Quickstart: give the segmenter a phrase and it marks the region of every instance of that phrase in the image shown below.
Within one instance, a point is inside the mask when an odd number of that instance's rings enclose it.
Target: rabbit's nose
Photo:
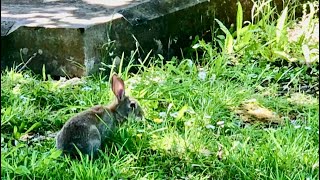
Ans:
[[[133,101],[131,101],[130,104],[130,108],[135,109],[137,108],[137,103]]]

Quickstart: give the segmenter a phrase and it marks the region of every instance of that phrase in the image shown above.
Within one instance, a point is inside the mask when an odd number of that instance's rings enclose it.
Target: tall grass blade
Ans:
[[[278,20],[276,28],[276,42],[279,43],[282,35],[283,33],[284,27],[286,20],[288,7],[285,7],[285,8],[282,13],[279,19]]]
[[[46,72],[45,65],[43,65],[42,70],[42,76],[44,82],[46,79]]]
[[[240,38],[240,35],[242,27],[243,21],[243,12],[242,7],[240,2],[238,2],[237,18],[237,23],[236,21],[237,25],[237,38],[238,42]]]

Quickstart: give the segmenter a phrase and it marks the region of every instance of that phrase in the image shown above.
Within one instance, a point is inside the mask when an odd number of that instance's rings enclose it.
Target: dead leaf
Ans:
[[[217,126],[224,127],[224,121],[219,121],[215,124],[217,124]]]
[[[223,156],[222,158],[223,154],[222,145],[221,146],[219,143],[218,148],[217,156],[219,160],[222,160]]]
[[[84,83],[84,81],[77,77],[70,79],[67,80],[67,79],[63,77],[62,76],[58,82],[58,87],[61,88],[69,86],[73,86],[78,85]]]
[[[302,105],[313,105],[319,102],[318,101],[317,99],[312,97],[312,96],[301,93],[294,93],[289,96],[291,97],[287,99],[291,104]]]
[[[24,141],[24,142],[29,140],[33,138],[34,136],[34,134],[28,133],[23,135],[19,138],[19,140]]]
[[[23,135],[18,139],[21,141],[27,142],[26,141],[32,142],[39,141],[48,140],[56,137],[56,136],[58,132],[54,132],[48,131],[44,134],[46,135],[40,135],[39,133],[35,134],[29,133]]]
[[[234,110],[236,114],[238,114],[243,121],[249,123],[261,122],[266,123],[274,123],[279,124],[283,123],[283,119],[279,117],[276,113],[266,108],[261,105],[254,99],[251,99],[242,103],[241,103],[240,107]]]
[[[200,153],[207,157],[211,155],[212,153],[210,150],[206,149],[202,149],[201,148]]]
[[[319,162],[317,162],[312,166],[312,170],[317,169],[315,168],[319,168]]]

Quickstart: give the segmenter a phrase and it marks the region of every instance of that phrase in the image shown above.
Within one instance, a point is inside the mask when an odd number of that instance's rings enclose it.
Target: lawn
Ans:
[[[319,38],[314,34],[319,27],[318,15],[318,2],[303,5],[305,10],[302,17],[293,16],[293,9],[290,5],[281,12],[275,12],[270,4],[258,4],[251,22],[242,22],[242,7],[238,5],[237,23],[233,30],[223,25],[219,20],[215,20],[215,29],[212,41],[208,42],[196,37],[185,58],[173,58],[165,63],[162,56],[148,57],[148,65],[139,63],[137,74],[129,73],[133,64],[115,70],[125,81],[127,92],[138,100],[145,112],[145,118],[138,121],[132,118],[120,126],[106,148],[101,150],[97,159],[91,160],[85,156],[78,160],[60,156],[60,152],[55,149],[54,135],[71,116],[97,104],[107,104],[114,98],[109,86],[109,76],[102,74],[81,78],[53,80],[43,70],[43,75],[36,75],[27,70],[9,69],[2,72],[1,83],[1,179],[8,179],[319,179],[319,91],[318,87],[319,65]]]

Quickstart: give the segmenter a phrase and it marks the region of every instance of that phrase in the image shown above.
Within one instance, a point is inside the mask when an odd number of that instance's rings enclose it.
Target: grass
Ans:
[[[113,97],[107,77],[103,76],[85,77],[73,84],[54,81],[46,76],[34,75],[28,71],[7,70],[1,73],[1,179],[235,179],[319,179],[319,173],[319,106],[317,93],[306,94],[301,87],[306,82],[309,88],[317,82],[319,60],[306,64],[302,49],[302,44],[286,41],[280,46],[282,39],[278,37],[286,34],[286,29],[279,27],[295,24],[294,19],[284,18],[284,15],[270,13],[270,17],[279,17],[263,22],[263,26],[253,21],[247,30],[248,25],[237,25],[237,31],[233,32],[220,23],[219,24],[227,36],[213,34],[216,38],[212,42],[196,41],[192,49],[194,57],[179,59],[174,58],[164,64],[161,58],[150,57],[149,68],[141,64],[139,74],[129,74],[129,67],[120,69],[129,93],[138,99],[146,114],[145,120],[141,121],[130,119],[120,127],[106,148],[101,150],[99,158],[93,161],[84,156],[79,160],[60,157],[60,152],[54,149],[55,143],[53,138],[42,139],[37,136],[28,141],[22,140],[26,133],[39,134],[47,137],[50,133],[58,131],[66,121],[76,113],[97,104],[107,104]],[[256,99],[260,104],[281,116],[285,124],[274,126],[259,123],[245,124],[233,109],[248,99]],[[277,51],[288,53],[291,57],[302,60],[294,63],[283,57],[276,57]],[[281,30],[282,34],[275,34],[267,38],[267,28]],[[301,42],[310,47],[319,48],[304,38]],[[295,53],[282,49],[283,47],[299,47]],[[289,7],[286,17],[293,17]],[[237,21],[241,23],[241,13],[238,13]],[[301,95],[298,99],[291,98],[297,93]],[[266,51],[270,55],[266,56],[261,51]],[[237,11],[241,12],[240,4]],[[270,45],[263,45],[268,41]],[[317,21],[313,16],[312,21]],[[216,43],[218,47],[211,45]]]

